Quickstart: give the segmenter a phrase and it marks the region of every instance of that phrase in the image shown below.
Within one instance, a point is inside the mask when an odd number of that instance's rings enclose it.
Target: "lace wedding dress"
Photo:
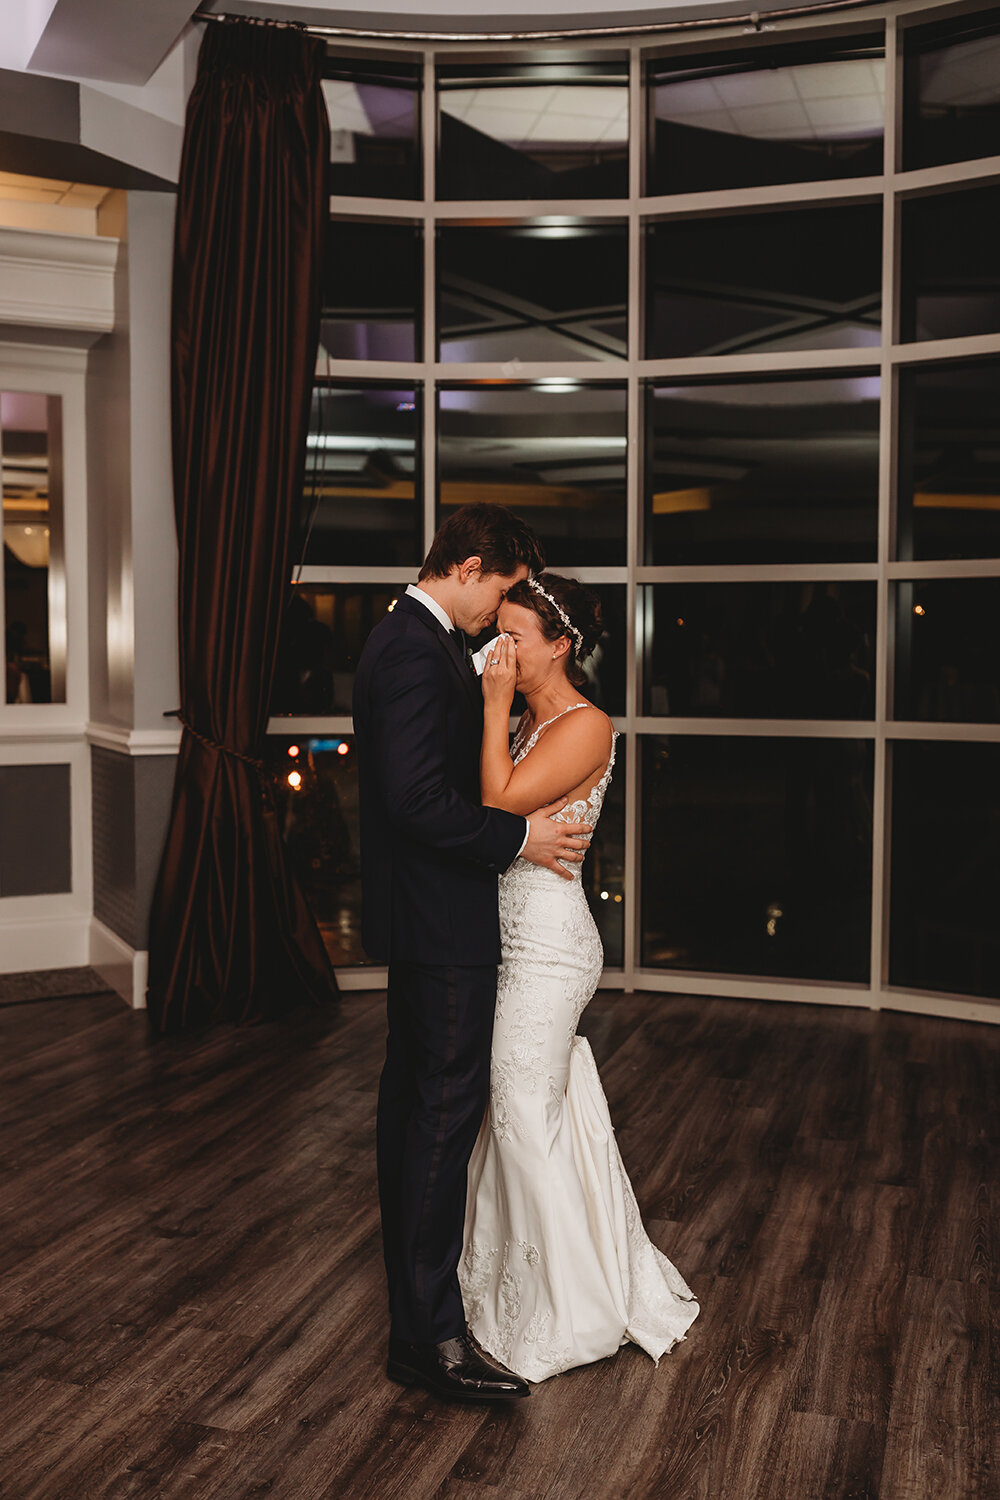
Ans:
[[[522,1377],[538,1382],[572,1367],[602,1359],[631,1339],[656,1359],[683,1337],[700,1310],[682,1276],[646,1237],[631,1186],[621,1160],[594,1058],[586,1039],[576,1035],[577,1024],[598,983],[603,964],[602,945],[581,884],[581,864],[567,865],[573,881],[518,858],[500,880],[500,912],[503,960],[499,973],[491,1074],[491,1104],[470,1163],[465,1239],[459,1274],[469,1325],[482,1347]],[[596,827],[616,756],[614,740],[607,769],[587,798],[567,806],[557,817]],[[511,748],[515,764],[529,754],[551,719],[527,736],[522,723]]]

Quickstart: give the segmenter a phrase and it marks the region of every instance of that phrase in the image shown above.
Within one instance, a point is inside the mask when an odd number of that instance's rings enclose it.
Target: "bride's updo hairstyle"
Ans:
[[[553,642],[568,636],[567,675],[571,685],[580,688],[588,679],[579,664],[592,654],[602,635],[603,625],[599,596],[576,580],[546,572],[536,576],[534,581],[550,596],[569,619],[570,629],[550,602],[526,580],[519,581],[505,594],[506,601],[532,610],[538,618],[543,638]],[[580,640],[573,634],[578,631]]]

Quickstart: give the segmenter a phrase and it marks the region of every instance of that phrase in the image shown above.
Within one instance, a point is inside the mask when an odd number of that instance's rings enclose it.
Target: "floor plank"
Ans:
[[[0,1495],[17,1500],[239,1500],[262,1493],[280,1500],[530,1500],[630,1496],[706,1500],[990,1500],[1000,1491],[998,1201],[1000,1030],[902,1014],[601,992],[584,1018],[637,1195],[652,1235],[690,1281],[704,1309],[686,1340],[656,1367],[636,1348],[544,1384],[512,1409],[448,1406],[384,1378],[385,1315],[373,1156],[373,1118],[385,1028],[380,998],[354,993],[327,1011],[300,1011],[282,1026],[224,1027],[196,1038],[150,1038],[143,1018],[100,992],[5,1004],[0,985]]]

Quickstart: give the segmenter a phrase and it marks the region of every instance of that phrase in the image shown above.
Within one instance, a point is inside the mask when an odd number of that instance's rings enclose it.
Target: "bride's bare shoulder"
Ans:
[[[609,751],[613,734],[613,726],[608,716],[596,706],[590,704],[565,713],[546,731],[540,740],[550,739],[550,751],[555,752],[562,746],[572,745],[581,748],[593,749],[596,757],[603,749]]]

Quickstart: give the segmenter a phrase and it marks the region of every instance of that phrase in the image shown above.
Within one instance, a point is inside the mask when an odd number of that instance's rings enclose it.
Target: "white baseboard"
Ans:
[[[338,986],[341,991],[385,991],[388,980],[388,971],[386,966],[359,966],[357,967],[339,967],[335,970]]]
[[[135,950],[97,918],[91,918],[89,937],[89,963],[132,1009],[145,1009],[148,968],[148,951]]]
[[[89,962],[88,945],[90,919],[85,916],[54,916],[32,920],[22,918],[0,922],[0,973],[15,973],[85,966]]]

